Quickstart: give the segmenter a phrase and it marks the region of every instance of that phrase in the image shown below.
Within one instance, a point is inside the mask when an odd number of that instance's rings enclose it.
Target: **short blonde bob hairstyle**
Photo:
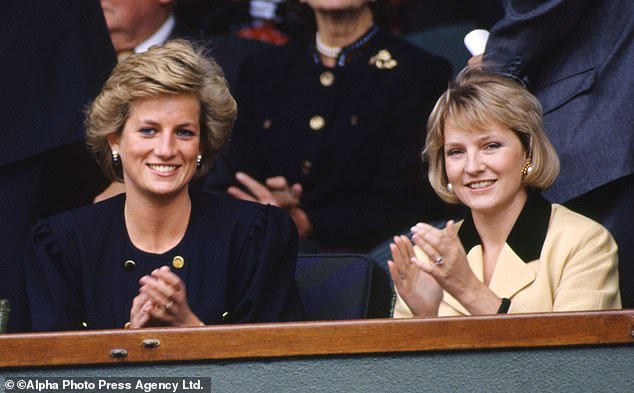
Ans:
[[[544,190],[553,184],[559,172],[559,159],[555,150],[545,134],[543,124],[541,103],[520,83],[503,75],[485,71],[480,67],[469,66],[463,69],[438,100],[428,120],[426,144],[423,154],[429,165],[428,176],[431,185],[439,197],[446,202],[456,204],[461,202],[447,187],[448,182],[445,165],[444,138],[445,127],[448,121],[463,129],[478,131],[486,129],[491,123],[496,122],[513,130],[518,136],[532,163],[532,171],[523,178],[523,185],[539,190]]]
[[[196,175],[201,176],[208,170],[217,154],[228,139],[237,114],[237,105],[231,94],[223,72],[219,65],[200,48],[183,39],[174,39],[160,46],[154,46],[146,52],[132,55],[116,66],[97,97],[88,107],[84,124],[86,132],[86,143],[107,177],[112,180],[122,181],[121,167],[113,165],[108,136],[113,133],[121,134],[130,113],[131,105],[135,100],[173,95],[193,95],[200,101],[201,150],[202,158],[201,166]]]

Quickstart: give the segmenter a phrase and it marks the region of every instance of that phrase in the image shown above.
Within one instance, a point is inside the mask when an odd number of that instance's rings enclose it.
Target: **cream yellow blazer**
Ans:
[[[617,256],[617,246],[611,235],[604,227],[588,218],[557,204],[549,204],[539,196],[532,195],[522,212],[501,252],[488,287],[497,295],[511,299],[509,313],[619,309],[621,305],[618,283]],[[469,239],[467,226],[474,226],[469,217],[460,223],[459,235],[465,248],[469,265],[479,280],[483,281],[483,256],[479,238]],[[445,291],[439,310],[439,316],[469,315],[468,311],[451,295]],[[398,295],[393,317],[412,317],[411,311]],[[416,249],[417,257],[427,259],[420,249]]]

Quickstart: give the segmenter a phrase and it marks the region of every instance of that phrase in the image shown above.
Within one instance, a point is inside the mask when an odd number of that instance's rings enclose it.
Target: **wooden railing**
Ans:
[[[11,334],[0,335],[0,368],[151,362],[191,361],[221,359],[238,359],[341,354],[360,354],[483,349],[602,345],[606,344],[633,345],[634,310],[600,312],[532,314],[501,316],[393,320],[386,319],[332,322],[315,322],[211,326],[196,328],[155,328],[151,329]]]

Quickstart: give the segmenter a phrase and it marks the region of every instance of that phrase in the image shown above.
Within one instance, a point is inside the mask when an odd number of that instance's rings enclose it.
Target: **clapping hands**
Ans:
[[[130,314],[130,327],[135,328],[151,326],[199,326],[203,325],[202,321],[192,312],[187,301],[185,284],[177,275],[170,271],[169,267],[165,266],[155,270],[149,275],[143,276],[139,281],[140,285],[139,294],[134,298]]]

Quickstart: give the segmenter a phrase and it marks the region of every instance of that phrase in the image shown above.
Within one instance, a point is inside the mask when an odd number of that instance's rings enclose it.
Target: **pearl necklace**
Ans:
[[[316,34],[316,48],[319,53],[324,56],[330,58],[334,58],[334,59],[338,58],[339,54],[340,53],[342,48],[340,47],[332,47],[327,45],[321,41],[320,36],[318,31]]]

